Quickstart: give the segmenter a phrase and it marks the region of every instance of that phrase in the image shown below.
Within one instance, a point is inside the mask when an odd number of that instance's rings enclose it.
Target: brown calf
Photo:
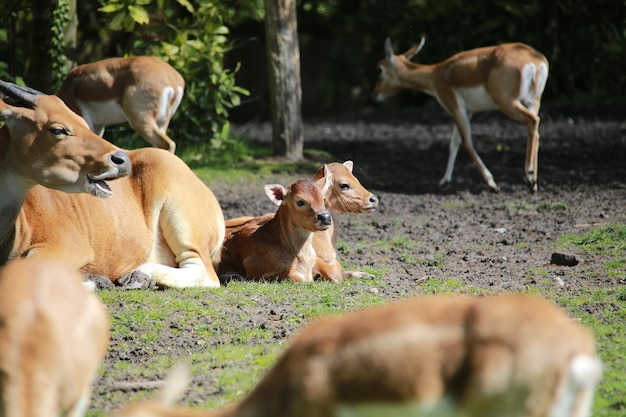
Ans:
[[[332,219],[324,204],[324,188],[330,186],[330,176],[317,182],[304,178],[296,181],[286,188],[279,184],[265,185],[266,194],[279,207],[275,215],[266,215],[247,219],[236,228],[229,230],[224,242],[221,259],[218,269],[219,274],[234,273],[256,280],[264,279],[271,280],[289,279],[296,282],[313,280],[313,271],[315,264],[315,253],[312,246],[312,236],[313,232],[327,229],[332,224]]]
[[[312,244],[317,256],[316,263],[316,269],[322,277],[337,282],[354,277],[366,277],[370,275],[359,271],[343,271],[342,267],[337,258],[336,245],[338,235],[335,216],[334,212],[349,213],[353,214],[371,212],[378,206],[378,198],[362,186],[358,179],[353,174],[353,161],[346,161],[342,163],[334,162],[319,168],[313,178],[316,182],[329,175],[332,181],[325,194],[325,204],[333,219],[332,223],[327,230],[314,232]],[[248,215],[227,220],[226,225],[227,235],[235,231],[243,224],[254,218]],[[258,221],[268,221],[274,216],[270,213],[256,219]]]
[[[457,417],[509,416],[520,417],[589,417],[595,389],[601,375],[601,364],[597,354],[593,335],[550,302],[527,295],[505,295],[478,298],[450,296],[415,299],[340,316],[321,319],[309,325],[294,338],[287,349],[251,392],[239,403],[215,412],[170,407],[176,392],[181,393],[186,378],[174,374],[166,388],[165,402],[154,401],[130,405],[121,410],[115,417],[275,417],[407,416],[426,417],[444,416]]]
[[[323,276],[337,282],[354,277],[365,277],[369,275],[359,271],[343,271],[342,267],[337,258],[336,247],[338,232],[334,211],[354,214],[372,212],[378,205],[378,198],[362,186],[358,179],[353,174],[353,161],[346,161],[342,163],[332,163],[318,169],[313,179],[318,180],[330,174],[332,175],[332,184],[325,194],[325,206],[330,210],[333,217],[332,225],[325,231],[315,232],[313,236],[313,246],[317,256],[317,268]]]
[[[105,355],[109,338],[109,321],[106,311],[97,297],[86,290],[82,284],[82,277],[72,268],[53,261],[39,261],[30,258],[11,261],[0,273],[0,415],[4,417],[33,417],[56,416],[81,417],[89,405],[92,382]]]

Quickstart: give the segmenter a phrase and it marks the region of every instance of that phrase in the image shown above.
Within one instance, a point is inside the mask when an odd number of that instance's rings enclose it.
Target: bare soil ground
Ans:
[[[551,254],[556,251],[555,241],[562,235],[583,233],[598,225],[626,222],[626,111],[609,103],[604,106],[544,106],[540,128],[539,191],[532,195],[523,181],[526,135],[524,126],[495,113],[475,115],[472,123],[476,148],[502,189],[499,195],[489,191],[464,149],[459,152],[452,184],[442,191],[437,185],[445,169],[452,120],[434,103],[423,108],[394,113],[372,109],[358,114],[322,120],[308,120],[305,125],[305,147],[330,152],[335,161],[354,160],[356,175],[366,187],[380,198],[380,206],[374,213],[352,216],[340,215],[340,260],[353,268],[376,267],[384,271],[378,279],[385,283],[380,293],[389,300],[419,294],[429,280],[450,280],[462,291],[478,288],[496,291],[535,290],[564,291],[625,285],[607,274],[604,265],[609,261],[601,256],[577,253],[580,263],[573,267],[550,265]],[[212,185],[227,218],[243,215],[259,215],[275,209],[263,192],[264,179],[248,186],[221,184]],[[134,352],[118,351],[115,334],[107,360],[107,367],[121,359],[142,362],[155,350],[167,349],[173,355],[186,351],[194,342],[193,337],[170,344],[167,336],[156,346]],[[242,311],[251,321],[233,321],[232,326],[258,326],[260,321],[274,322],[268,314],[288,315],[284,305],[277,306],[258,300],[249,311]],[[268,123],[248,123],[234,128],[252,141],[270,146],[271,129]],[[96,409],[111,408],[111,404],[103,404],[113,383],[106,375],[98,381],[94,400]],[[294,329],[288,326],[276,330],[276,338],[286,338]],[[379,241],[395,241],[400,246],[372,244]],[[277,178],[270,181],[285,183],[296,178]],[[227,335],[214,343],[228,343]]]
[[[524,164],[526,145],[526,128],[496,112],[474,115],[472,125],[475,147],[501,188],[498,194],[490,191],[464,149],[459,152],[452,184],[443,190],[438,185],[446,166],[452,121],[435,103],[424,108],[404,111],[400,114],[383,113],[373,109],[361,114],[329,120],[311,121],[305,124],[305,147],[328,151],[340,162],[351,158],[355,164],[355,174],[367,188],[380,198],[380,207],[375,213],[358,216],[340,216],[341,238],[348,246],[341,259],[351,265],[383,265],[391,272],[384,278],[397,287],[399,294],[412,292],[402,288],[415,286],[415,280],[432,275],[459,280],[468,284],[506,290],[524,289],[532,277],[531,268],[546,268],[555,282],[569,288],[585,285],[616,285],[605,276],[601,263],[580,254],[581,265],[575,268],[553,267],[549,265],[556,238],[564,234],[585,232],[593,226],[626,222],[626,113],[608,104],[604,107],[584,107],[544,106],[540,128],[541,141],[539,157],[539,192],[531,194],[524,181]],[[264,213],[273,209],[257,184],[250,190],[216,190],[227,217]],[[350,251],[350,247],[361,241],[391,240],[401,238],[415,242],[412,255],[427,262],[408,262],[406,256],[397,256],[386,251]],[[250,123],[237,129],[255,142],[270,144],[271,130],[269,125]]]

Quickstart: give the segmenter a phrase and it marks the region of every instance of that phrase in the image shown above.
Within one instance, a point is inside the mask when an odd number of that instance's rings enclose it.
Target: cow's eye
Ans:
[[[49,129],[50,133],[56,136],[67,135],[68,133],[66,129],[60,126],[54,126]]]

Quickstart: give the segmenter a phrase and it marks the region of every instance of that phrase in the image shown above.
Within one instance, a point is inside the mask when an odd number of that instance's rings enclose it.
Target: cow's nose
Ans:
[[[319,214],[317,217],[321,225],[330,226],[332,223],[332,219],[330,213],[326,212]]]

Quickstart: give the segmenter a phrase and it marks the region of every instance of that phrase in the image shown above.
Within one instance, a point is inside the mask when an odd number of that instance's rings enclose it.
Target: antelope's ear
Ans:
[[[266,194],[272,202],[278,206],[280,206],[286,195],[286,190],[282,185],[278,184],[269,184],[264,187]]]
[[[420,41],[420,43],[415,45],[405,52],[404,55],[407,60],[410,60],[420,52],[423,47],[425,43],[426,38],[423,36]]]
[[[385,57],[388,62],[392,65],[394,64],[394,53],[392,45],[391,40],[388,36],[385,41]]]
[[[4,121],[9,127],[17,123],[26,119],[33,120],[34,116],[33,114],[34,110],[30,108],[26,107],[16,106],[11,105],[12,100],[8,99],[5,102],[0,96],[0,120]]]
[[[353,161],[349,160],[345,161],[343,164],[351,173],[353,170]]]

